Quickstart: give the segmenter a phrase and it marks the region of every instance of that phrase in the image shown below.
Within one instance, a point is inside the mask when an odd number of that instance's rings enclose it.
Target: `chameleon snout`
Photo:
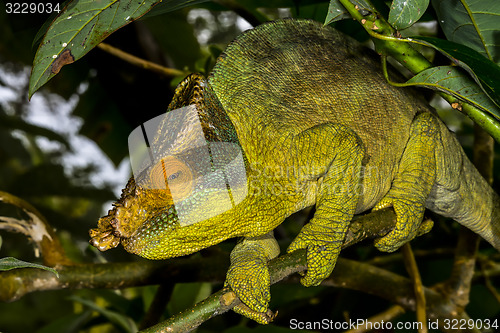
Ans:
[[[100,218],[96,229],[91,229],[89,233],[91,237],[90,244],[102,251],[117,247],[123,237],[128,236],[122,231],[120,220],[128,220],[130,213],[128,209],[128,201],[124,199],[124,204],[117,202],[113,204],[114,208],[110,210],[106,216]]]
[[[134,182],[130,181],[126,188],[122,193],[121,198],[113,204],[113,208],[109,210],[107,215],[100,218],[97,224],[97,228],[91,229],[89,233],[91,238],[90,244],[102,251],[117,247],[122,242],[131,237],[148,217],[145,209],[141,208],[144,205],[141,200],[141,191],[136,187]]]
[[[109,249],[117,247],[120,242],[120,238],[119,234],[115,228],[116,223],[116,219],[111,215],[107,215],[99,219],[97,228],[91,229],[89,233],[91,237],[90,244],[92,245],[101,251],[105,251]]]

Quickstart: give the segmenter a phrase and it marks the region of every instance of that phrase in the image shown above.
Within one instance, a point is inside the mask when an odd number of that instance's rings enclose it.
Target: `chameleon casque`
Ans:
[[[229,45],[218,60],[207,80],[198,74],[191,74],[178,86],[168,111],[194,104],[207,142],[226,142],[242,147],[247,193],[244,198],[222,213],[187,225],[180,223],[177,211],[188,204],[194,215],[211,208],[207,198],[217,198],[223,192],[237,193],[237,189],[225,187],[197,187],[196,163],[186,162],[171,151],[180,152],[189,145],[192,121],[162,123],[151,147],[163,159],[163,164],[150,165],[141,175],[147,181],[154,182],[157,177],[168,179],[166,189],[146,188],[132,177],[109,213],[100,219],[97,228],[91,230],[92,244],[102,250],[115,247],[120,243],[130,252],[152,259],[162,259],[186,255],[233,237],[243,237],[231,254],[231,263],[226,282],[247,306],[235,310],[261,322],[258,315],[267,311],[270,298],[267,262],[279,254],[279,248],[271,232],[288,216],[306,207],[316,205],[315,213],[288,248],[288,252],[303,248],[307,250],[307,271],[300,281],[306,286],[317,285],[332,273],[353,214],[393,206],[397,217],[396,229],[374,242],[380,251],[393,251],[431,227],[421,224],[425,208],[454,220],[477,233],[500,251],[500,199],[469,161],[458,142],[429,106],[413,90],[393,87],[385,81],[375,54],[341,33],[313,21],[285,19],[261,25],[245,32]],[[162,143],[169,134],[173,138],[169,149]]]

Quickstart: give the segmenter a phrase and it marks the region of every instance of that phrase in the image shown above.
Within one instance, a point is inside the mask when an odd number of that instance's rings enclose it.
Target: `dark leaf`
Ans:
[[[495,0],[487,1],[480,1],[464,0],[460,1],[438,0],[432,0],[432,4],[435,9],[440,24],[447,39],[470,47],[498,64],[500,61],[500,41],[499,37],[500,17],[500,1]]]
[[[418,36],[413,38],[415,40],[427,46],[437,49],[448,57],[457,65],[467,70],[472,77],[480,86],[487,95],[494,101],[497,106],[500,106],[500,76],[500,67],[476,51],[466,46],[456,43],[438,38]]]
[[[500,120],[500,110],[489,98],[483,91],[461,68],[454,66],[441,66],[430,68],[419,73],[406,82],[413,85],[421,86],[440,91],[450,94],[461,100],[474,106],[479,109],[494,115]]]
[[[99,1],[84,0],[70,2],[53,22],[47,31],[36,53],[31,74],[29,88],[29,97],[44,84],[59,72],[62,67],[75,61],[82,57],[113,32],[140,17],[150,10],[158,1],[153,0],[135,1],[130,0],[122,1],[115,0]],[[172,0],[167,2],[174,6],[180,2]]]

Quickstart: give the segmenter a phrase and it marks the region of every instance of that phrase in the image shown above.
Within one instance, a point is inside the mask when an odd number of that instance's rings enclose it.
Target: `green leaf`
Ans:
[[[496,0],[484,0],[480,1],[474,0],[462,0],[458,1],[440,0],[432,0],[432,4],[436,12],[440,24],[447,39],[451,41],[458,42],[472,48],[498,64],[500,61],[500,41],[498,38],[498,30],[500,26],[500,1]]]
[[[194,32],[193,26],[187,22],[187,14],[182,11],[169,14],[150,18],[144,23],[148,28],[153,37],[157,40],[158,45],[164,52],[166,57],[171,60],[175,68],[188,68],[193,71],[192,64],[201,57],[202,52],[199,44]],[[175,34],[171,33],[175,30]]]
[[[38,30],[34,38],[33,37],[32,47],[33,49],[37,47],[37,46],[42,40],[47,31],[52,23],[59,14],[59,12],[55,11],[50,14],[50,15],[43,24]],[[60,4],[59,8],[63,8],[64,9],[71,0],[67,0]]]
[[[340,20],[351,17],[350,15],[342,4],[337,0],[331,0],[328,9],[324,24],[327,25]]]
[[[79,59],[113,32],[135,20],[151,10],[154,5],[161,1],[155,0],[144,0],[140,1],[124,0],[105,0],[101,1],[81,0],[69,3],[51,25],[37,51],[33,64],[29,86],[29,97],[44,84],[59,72],[62,67]],[[181,0],[170,0],[171,5],[177,4]]]
[[[45,266],[33,263],[26,262],[12,257],[6,257],[0,259],[0,271],[4,271],[21,268],[36,268],[45,270],[49,271],[53,273],[58,277],[59,277],[58,273],[55,269]]]
[[[426,87],[435,90],[441,91],[452,95],[462,101],[470,104],[483,111],[494,115],[500,120],[500,109],[495,105],[475,82],[469,78],[467,74],[461,68],[454,66],[438,66],[423,71],[419,73],[406,82],[408,84]]]
[[[325,19],[324,24],[327,25],[340,20],[348,18],[351,18],[351,16],[342,4],[337,0],[330,0],[326,18]],[[371,7],[366,1],[362,0],[351,0],[350,2],[358,6],[359,10],[363,13],[363,12],[368,13],[372,11]]]
[[[391,5],[389,14],[388,21],[392,26],[399,30],[408,28],[418,21],[425,12],[429,4],[429,0],[393,0]]]
[[[449,41],[437,38],[419,36],[412,39],[414,41],[436,49],[443,53],[457,65],[465,69],[480,86],[483,90],[496,105],[500,107],[500,67],[476,51],[466,46]]]
[[[98,312],[107,319],[118,327],[122,328],[127,332],[134,333],[138,331],[137,327],[132,319],[124,315],[117,312],[106,309],[89,300],[85,299],[75,296],[71,296],[70,299],[77,302],[81,303],[86,306]]]

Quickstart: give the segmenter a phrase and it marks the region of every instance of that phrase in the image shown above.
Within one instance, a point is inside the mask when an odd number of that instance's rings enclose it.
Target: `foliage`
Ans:
[[[498,141],[500,137],[499,56],[498,34],[500,3],[495,0],[468,1],[420,0],[395,0],[388,6],[384,1],[348,0],[294,0],[144,1],[68,1],[57,18],[39,14],[15,15],[0,11],[0,89],[9,93],[0,97],[0,190],[32,203],[57,231],[54,235],[60,240],[69,261],[80,263],[80,268],[66,265],[75,280],[110,275],[98,288],[117,288],[138,270],[152,276],[156,266],[118,250],[102,255],[87,246],[87,230],[95,225],[104,203],[116,197],[111,188],[115,185],[100,171],[101,165],[71,166],[82,146],[75,142],[76,135],[59,123],[63,116],[59,110],[67,105],[71,123],[80,123],[77,132],[95,142],[116,168],[127,157],[126,142],[131,129],[163,112],[171,99],[173,88],[185,73],[193,71],[208,73],[225,45],[241,32],[241,17],[253,25],[283,16],[303,17],[323,21],[365,42],[371,37],[378,52],[393,57],[416,74],[407,83],[446,92],[464,104],[455,107],[476,120]],[[228,262],[212,262],[212,258],[225,258],[234,240],[180,261],[192,266],[177,268],[188,272],[162,281],[148,280],[140,275],[127,286],[138,286],[114,292],[104,290],[78,289],[78,285],[69,283],[74,289],[27,294],[15,302],[0,305],[0,331],[74,332],[79,331],[133,331],[147,327],[193,305],[221,287]],[[368,318],[391,306],[395,301],[374,291],[386,273],[406,276],[402,254],[386,255],[376,252],[369,243],[344,250],[343,257],[367,262],[360,269],[371,278],[371,282],[361,281],[358,289],[381,297],[342,288],[321,287],[305,289],[294,281],[273,286],[271,308],[281,311],[273,324],[256,327],[246,319],[232,313],[213,318],[201,326],[200,331],[238,331],[243,325],[247,331],[288,331],[290,319],[342,321],[346,318]],[[415,241],[417,261],[424,286],[438,286],[425,294],[450,287],[450,270],[456,265],[451,254],[458,232],[454,224],[438,223],[431,233]],[[492,249],[484,243],[478,256],[481,268],[473,282],[467,313],[474,319],[494,318],[500,314],[497,292],[498,274],[490,277],[498,269]],[[105,39],[106,43],[152,63],[177,70],[179,75],[174,77],[147,70],[115,57],[97,45]],[[31,262],[40,261],[24,243],[25,236],[4,232],[1,257],[12,256]],[[285,248],[311,212],[306,211],[293,215],[277,231]],[[452,121],[467,150],[471,150],[472,125],[463,118],[456,119],[457,113],[442,112],[446,119]],[[29,211],[21,205],[0,203],[0,216],[19,221],[29,221]],[[53,273],[25,268],[0,273],[0,277],[40,276],[56,285]],[[58,123],[49,128],[33,122],[42,106],[48,108]],[[109,261],[135,261],[139,269],[96,264]],[[40,26],[41,41],[35,56],[30,47]],[[392,320],[404,322],[415,321],[415,315],[410,311]],[[26,69],[32,63],[31,76],[28,82]],[[7,291],[2,289],[0,299],[8,299]],[[395,37],[413,36],[405,41]],[[15,292],[19,286],[13,285],[9,292]],[[12,77],[18,77],[19,83],[13,83]],[[212,266],[202,267],[203,260]]]
[[[26,262],[15,258],[9,257],[5,257],[7,258],[1,258],[0,261],[0,271],[4,271],[13,269],[26,268],[37,268],[49,271],[57,275],[58,276],[57,270],[54,269],[49,267],[37,264]]]

